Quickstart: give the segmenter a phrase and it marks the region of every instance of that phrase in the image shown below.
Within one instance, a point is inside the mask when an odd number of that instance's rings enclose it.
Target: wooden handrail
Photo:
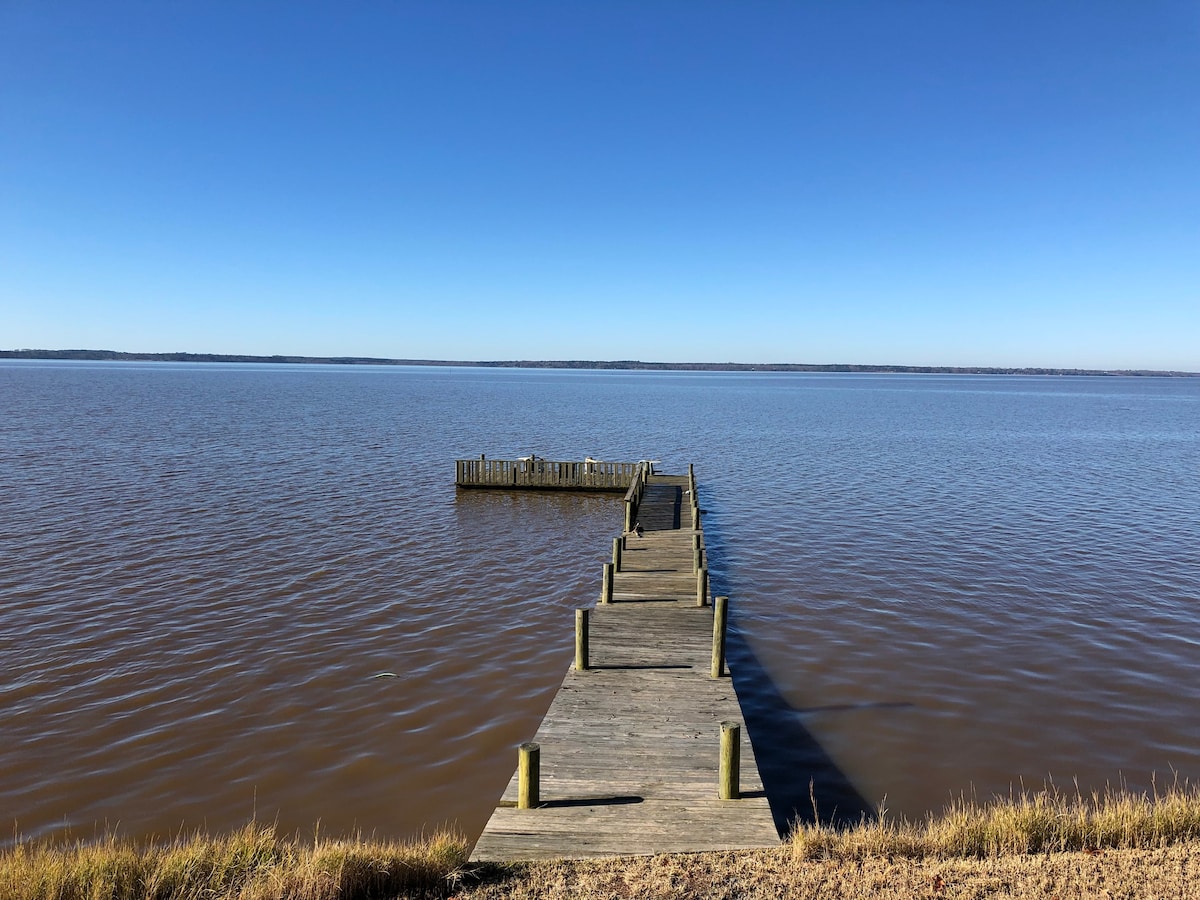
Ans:
[[[642,470],[642,463],[610,462],[588,459],[581,461],[553,461],[534,456],[511,460],[489,459],[483,456],[476,459],[456,460],[456,485],[466,488],[534,489],[628,492],[637,481]]]
[[[650,464],[644,460],[636,464],[636,472],[624,499],[625,509],[625,524],[624,531],[628,533],[634,530],[637,519],[637,513],[644,491]]]

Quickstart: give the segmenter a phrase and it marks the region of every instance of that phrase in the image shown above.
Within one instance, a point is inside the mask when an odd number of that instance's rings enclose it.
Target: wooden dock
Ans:
[[[584,644],[577,629],[577,660],[587,668],[570,668],[533,740],[540,777],[532,808],[517,808],[522,791],[520,766],[474,848],[472,860],[493,861],[610,856],[767,847],[780,843],[748,737],[739,737],[740,760],[731,752],[733,730],[722,723],[741,725],[742,715],[731,681],[718,661],[716,643],[694,478],[645,473],[627,492],[627,530],[640,523],[644,534],[628,533],[616,542],[613,564],[606,565],[598,604],[587,612]],[[725,771],[724,791],[736,781],[732,799],[719,799],[719,775]]]

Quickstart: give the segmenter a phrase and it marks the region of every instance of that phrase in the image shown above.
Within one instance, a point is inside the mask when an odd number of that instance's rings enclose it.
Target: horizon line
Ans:
[[[384,357],[228,354],[183,352],[135,352],[89,349],[24,349],[0,350],[0,359],[40,359],[44,360],[299,364],[465,367],[654,371],[797,372],[931,374],[1002,374],[1169,377],[1200,377],[1200,372],[1170,370],[1023,366],[963,366],[843,363],[819,363],[665,362],[630,360],[452,360],[388,358]]]

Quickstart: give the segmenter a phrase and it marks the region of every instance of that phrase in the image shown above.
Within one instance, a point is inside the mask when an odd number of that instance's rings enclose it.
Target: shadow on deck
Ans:
[[[651,481],[646,487],[638,512],[638,519],[647,531],[667,531],[679,529],[681,525],[682,488],[676,485],[659,483]]]

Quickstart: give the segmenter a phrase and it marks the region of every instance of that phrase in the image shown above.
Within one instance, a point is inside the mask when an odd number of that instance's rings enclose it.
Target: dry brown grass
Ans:
[[[852,829],[800,826],[785,845],[769,851],[662,856],[631,860],[561,861],[469,871],[457,897],[467,900],[533,900],[537,898],[848,898],[854,900],[917,898],[1200,898],[1200,792],[1184,784],[1149,795],[1112,791],[1084,796],[1050,789],[982,803],[963,800],[917,824],[881,815]]]
[[[1114,849],[1155,849],[1200,839],[1200,791],[1188,784],[1174,783],[1170,788],[1145,794],[1116,789],[1088,794],[1063,792],[1053,787],[981,803],[963,798],[940,813],[917,823],[894,819],[882,810],[879,816],[852,829],[837,830],[821,826],[801,826],[792,834],[791,845],[798,858],[812,859],[830,857],[844,859],[886,855],[910,857],[973,857]]]
[[[752,900],[759,898],[791,898],[795,900],[917,900],[1032,898],[1063,900],[1070,898],[1121,898],[1151,900],[1200,898],[1200,843],[1158,849],[1000,856],[981,859],[866,857],[855,859],[798,859],[789,847],[763,851],[527,864],[488,873],[482,883],[469,880],[452,896],[461,900],[542,900],[640,898]]]
[[[0,852],[0,900],[378,900],[403,897],[454,897],[463,900],[530,900],[548,898],[843,898],[850,900],[892,900],[896,898],[1200,898],[1200,792],[1178,785],[1148,797],[1119,791],[1086,796],[1044,791],[981,804],[964,801],[952,805],[944,814],[913,824],[883,816],[852,829],[801,827],[786,844],[768,850],[633,858],[468,866],[464,841],[442,835],[417,845],[326,839],[304,844],[253,826],[225,839],[196,835],[161,846],[138,846],[112,838],[68,847],[25,843]]]
[[[467,847],[463,839],[443,834],[417,844],[390,843],[357,839],[339,840],[321,839],[310,844],[281,838],[272,829],[250,826],[233,835],[219,838],[200,835],[181,838],[168,845],[137,845],[110,837],[100,841],[66,846],[46,844],[19,844],[0,853],[0,900],[355,900],[373,898],[443,896],[466,861]]]

